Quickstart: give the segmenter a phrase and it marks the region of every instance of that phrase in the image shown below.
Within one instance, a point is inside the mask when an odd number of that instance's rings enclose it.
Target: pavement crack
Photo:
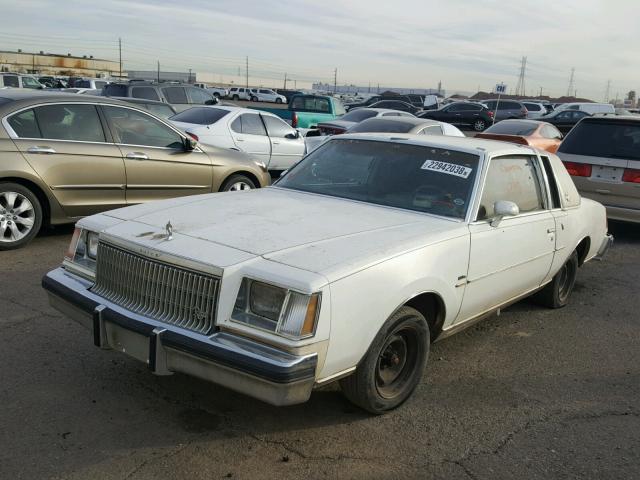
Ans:
[[[180,453],[192,444],[188,442],[180,445],[171,451],[167,452],[162,455],[153,458],[154,461],[161,459],[165,459],[170,458]],[[127,480],[133,478],[134,475],[141,470],[148,464],[151,459],[146,459],[131,470],[122,480]]]

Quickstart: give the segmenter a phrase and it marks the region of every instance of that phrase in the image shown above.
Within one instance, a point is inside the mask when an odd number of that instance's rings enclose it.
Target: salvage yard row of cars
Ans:
[[[269,109],[248,109],[218,104],[195,106],[165,120],[153,114],[147,107],[107,97],[3,89],[0,93],[0,249],[18,248],[32,240],[42,225],[78,222],[62,265],[42,278],[52,306],[86,326],[96,347],[117,350],[144,362],[157,376],[180,372],[199,377],[279,406],[305,402],[314,388],[337,380],[349,401],[376,415],[397,407],[409,398],[423,375],[431,343],[448,336],[525,297],[533,295],[540,304],[556,309],[568,303],[580,266],[604,254],[614,240],[607,232],[607,217],[640,222],[640,118],[588,115],[564,139],[551,124],[522,119],[499,121],[480,138],[469,138],[448,122],[416,117],[406,112],[372,108],[352,109],[338,121],[335,114],[299,129],[291,123],[298,114],[310,122],[320,105],[340,112],[340,103],[319,95],[294,95],[289,102],[290,123]]]

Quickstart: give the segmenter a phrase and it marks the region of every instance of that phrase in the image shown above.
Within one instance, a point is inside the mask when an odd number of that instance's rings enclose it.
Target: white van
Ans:
[[[615,114],[615,110],[614,106],[608,103],[591,103],[586,102],[582,103],[576,102],[574,103],[568,103],[560,105],[556,110],[576,110],[583,111],[590,114],[590,115],[602,113],[608,113]]]
[[[45,87],[41,84],[40,84],[36,78],[30,75],[19,74],[15,73],[8,73],[4,72],[0,74],[0,88],[21,88],[42,89]]]

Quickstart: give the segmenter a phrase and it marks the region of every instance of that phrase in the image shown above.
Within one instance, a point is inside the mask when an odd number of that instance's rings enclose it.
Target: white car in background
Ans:
[[[615,114],[615,107],[608,103],[577,102],[569,103],[560,104],[554,111],[575,110],[582,111],[590,114],[590,115],[606,113],[611,114]]]
[[[250,99],[249,95],[250,89],[242,87],[233,87],[229,89],[227,97],[231,99],[236,101],[241,100],[248,100]]]
[[[262,102],[283,103],[287,103],[286,97],[283,95],[281,95],[270,89],[249,89],[249,99],[252,101]]]
[[[304,139],[299,132],[274,114],[246,108],[226,106],[201,106],[188,109],[170,118],[170,122],[203,144],[243,151],[265,164],[270,171],[275,172],[288,169],[303,157],[306,151]]]
[[[364,120],[358,123],[354,123],[350,128],[342,132],[334,132],[333,135],[339,135],[343,133],[376,133],[380,134],[389,133],[395,134],[418,135],[465,137],[464,133],[451,124],[430,119],[424,119],[409,115],[389,116],[378,116]],[[323,143],[333,137],[329,134],[318,136],[307,136],[305,139],[307,154],[314,150]],[[345,115],[362,111],[360,108]],[[369,110],[380,110],[378,109],[366,109]]]
[[[216,98],[220,98],[227,97],[229,93],[228,89],[221,87],[209,86],[211,87],[206,87],[206,90],[213,94]]]
[[[536,102],[525,102],[521,101],[527,110],[527,119],[537,119],[548,113],[544,105],[544,104]]]

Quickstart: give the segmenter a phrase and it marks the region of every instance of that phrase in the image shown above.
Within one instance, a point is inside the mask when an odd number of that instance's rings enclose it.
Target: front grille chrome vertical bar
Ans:
[[[213,330],[215,323],[215,316],[220,279],[205,273],[192,271],[132,253],[104,242],[99,242],[95,284],[92,288],[93,293],[135,313],[163,322],[205,334]]]

